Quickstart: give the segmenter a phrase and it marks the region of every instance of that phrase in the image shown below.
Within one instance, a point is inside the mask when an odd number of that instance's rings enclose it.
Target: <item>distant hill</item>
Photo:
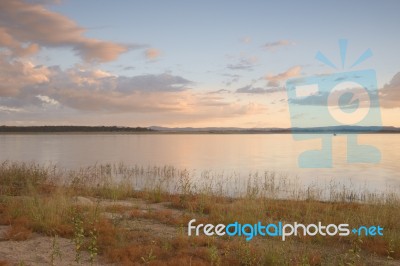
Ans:
[[[261,132],[282,131],[290,131],[290,129],[280,128],[251,128],[229,127],[205,127],[201,128],[187,127],[176,127],[172,128],[166,127],[152,126],[148,128],[155,130],[155,131],[168,132],[245,132],[256,131]]]
[[[296,133],[315,133],[313,132],[322,133],[376,133],[400,133],[400,128],[392,127],[369,126],[336,126],[334,127],[325,127],[303,128],[293,128],[292,127],[291,132]]]
[[[7,133],[25,133],[23,132],[30,133],[43,133],[72,132],[152,132],[153,130],[148,128],[140,127],[128,127],[106,126],[0,126],[0,132]]]
[[[149,127],[155,131],[169,133],[236,133],[249,133],[247,134],[256,133],[262,133],[266,134],[270,133],[400,133],[400,128],[392,127],[381,127],[373,126],[369,127],[357,126],[343,126],[325,127],[303,128],[249,128],[227,127],[207,127],[203,128],[183,127],[170,128],[166,127],[153,126]]]

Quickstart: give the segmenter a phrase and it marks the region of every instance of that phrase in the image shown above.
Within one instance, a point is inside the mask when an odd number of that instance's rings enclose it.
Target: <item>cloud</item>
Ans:
[[[160,50],[153,48],[148,48],[150,49],[146,49],[144,53],[145,53],[145,57],[149,60],[153,60],[159,57],[161,54]]]
[[[137,69],[135,67],[131,66],[124,66],[126,67],[121,68],[126,71],[131,70]]]
[[[299,76],[301,72],[301,67],[299,66],[294,66],[286,71],[278,74],[277,75],[273,75],[269,74],[265,76],[265,79],[268,80],[268,86],[274,87],[278,87],[282,81],[284,81],[290,78]]]
[[[21,108],[16,108],[4,106],[0,106],[0,113],[18,113],[23,112],[25,111]]]
[[[130,48],[143,47],[139,45],[131,45],[129,46],[90,38],[83,36],[86,30],[78,25],[67,17],[44,8],[44,6],[36,3],[31,3],[20,0],[14,1],[0,1],[0,45],[8,48],[14,56],[27,56],[37,53],[41,47],[67,47],[72,49],[78,55],[87,61],[94,61],[105,62],[115,60],[121,53],[125,52]]]
[[[174,76],[170,74],[165,73],[163,74],[155,75],[151,74],[135,76],[131,77],[125,77],[121,76],[116,79],[117,83],[116,90],[121,92],[128,93],[133,91],[154,92],[172,92],[183,91],[189,89],[188,87],[192,82],[182,77],[178,76]]]
[[[115,76],[105,71],[97,69],[92,70],[74,68],[63,70],[56,66],[51,67],[37,66],[27,60],[8,60],[4,57],[0,57],[0,105],[11,107],[30,105],[41,106],[45,103],[54,105],[58,104],[81,110],[110,110],[117,111],[140,110],[142,107],[144,111],[166,109],[179,109],[179,99],[187,96],[179,93],[190,89],[191,81],[179,76],[172,75],[168,73],[131,76]]]
[[[183,101],[182,95],[178,93],[172,93],[160,92],[156,93],[134,92],[127,94],[120,93],[113,91],[106,91],[99,93],[93,93],[87,90],[69,89],[64,88],[56,91],[50,95],[64,105],[77,110],[95,112],[93,111],[120,112],[139,112],[141,113],[163,111],[178,111],[181,109],[180,102]]]
[[[322,91],[317,92],[305,97],[293,98],[287,100],[292,104],[304,105],[313,106],[337,106],[341,109],[346,109],[352,112],[358,108],[366,108],[370,103],[372,107],[376,107],[377,102],[370,102],[370,97],[369,99],[368,94],[364,94],[362,90],[355,88],[348,88],[338,91],[331,92],[327,91]],[[329,102],[327,97],[334,97],[338,99],[338,102]]]
[[[231,86],[233,84],[238,82],[241,76],[236,74],[232,75],[233,74],[222,74],[223,77],[227,77],[228,78],[224,81],[222,82],[227,86]]]
[[[46,4],[44,5],[51,4],[61,4],[61,1],[63,0],[27,0],[25,1],[39,4]]]
[[[0,46],[4,47],[8,47],[13,53],[14,55],[19,57],[22,56],[28,56],[37,53],[39,50],[39,46],[36,44],[32,44],[32,43],[25,46],[24,46],[10,35],[6,30],[6,29],[0,27]]]
[[[273,51],[280,47],[292,45],[295,45],[295,43],[291,41],[287,40],[280,40],[278,41],[265,43],[263,46],[265,48],[269,50]]]
[[[247,36],[240,38],[240,41],[243,43],[248,44],[252,42],[252,38],[248,36]]]
[[[218,94],[228,93],[232,92],[226,89],[219,89],[219,90],[208,92],[208,94]]]
[[[396,73],[389,83],[385,85],[378,91],[379,99],[379,106],[383,108],[400,108],[400,72]],[[289,100],[292,104],[309,105],[317,105],[324,106],[328,104],[326,100],[328,96],[329,92],[319,92],[319,93],[311,95],[307,97]],[[347,95],[349,98],[354,92],[349,89],[343,92],[334,92],[337,93],[341,93],[343,100],[346,100],[345,96]],[[362,104],[369,100],[360,93],[359,95],[358,104]],[[348,98],[346,102],[353,103]],[[348,108],[350,108],[354,105],[349,105]],[[346,105],[341,108],[347,108]],[[340,79],[336,81],[341,81]],[[375,102],[372,104],[376,104]]]
[[[197,94],[196,105],[204,107],[210,107],[210,106],[214,107],[229,106],[231,103],[224,100],[225,99],[217,94],[209,93],[208,94],[204,94],[198,95]]]
[[[224,73],[223,75],[222,73],[222,76],[232,78],[240,78],[241,76],[237,74]]]
[[[385,108],[399,108],[400,106],[400,72],[398,72],[398,73],[394,75],[390,82],[383,87],[379,92],[380,100],[380,105]]]
[[[234,64],[228,64],[227,67],[228,69],[233,70],[252,70],[256,63],[257,63],[258,59],[258,58],[253,56],[251,57],[244,57],[240,58],[238,62]]]
[[[50,80],[50,84],[45,86],[46,95],[69,107],[80,110],[98,111],[100,110],[117,112],[135,111],[148,112],[166,110],[175,111],[181,109],[180,102],[184,102],[186,96],[183,92],[189,89],[189,86],[192,82],[181,77],[165,73],[156,75],[150,74],[134,76],[119,76],[117,77],[101,71],[81,70],[70,70],[65,73],[61,71],[57,71]]]
[[[45,95],[37,95],[36,97],[42,101],[43,103],[51,105],[59,105],[59,102]]]
[[[76,78],[70,79],[70,83],[66,82],[65,75],[61,73],[60,81],[50,79],[51,85],[45,85],[45,95],[70,108],[82,111],[114,113],[152,113],[167,114],[175,117],[191,115],[208,116],[217,114],[222,117],[242,115],[256,112],[261,109],[257,106],[249,106],[237,103],[232,103],[217,95],[208,95],[204,93],[194,93],[189,87],[192,82],[182,77],[165,73],[157,75],[144,75],[129,77],[107,77],[90,79],[91,75],[90,72],[86,74],[82,73],[80,75],[85,77],[83,82],[77,82]]]
[[[222,99],[215,99],[204,97],[198,97],[194,103],[197,105],[190,105],[191,108],[182,114],[183,117],[191,118],[191,122],[195,119],[204,119],[208,121],[217,118],[226,118],[244,116],[255,115],[265,113],[267,109],[266,106],[261,104],[252,102],[244,103],[224,101]]]
[[[48,68],[41,66],[36,66],[28,61],[19,61],[15,60],[11,61],[6,60],[5,57],[0,55],[0,97],[9,96],[14,96],[19,94],[22,88],[48,82],[49,78],[50,71]]]
[[[37,121],[33,123],[61,123],[62,119],[68,119],[69,124],[79,121],[80,117],[85,117],[87,123],[105,123],[104,117],[109,117],[108,123],[112,123],[114,117],[126,117],[125,121],[132,121],[137,122],[137,118],[144,119],[140,121],[162,121],[163,117],[167,121],[176,122],[185,120],[188,124],[209,119],[228,118],[234,119],[238,117],[261,114],[266,110],[264,105],[249,102],[245,103],[225,96],[226,90],[222,89],[214,93],[200,92],[190,89],[194,82],[183,77],[169,73],[135,75],[137,76],[117,76],[100,69],[92,69],[78,68],[62,69],[58,66],[38,66],[26,59],[11,59],[7,57],[0,57],[0,111],[5,124],[14,124],[20,121],[24,124]],[[128,119],[131,114],[133,120]],[[146,117],[153,120],[144,120]]]
[[[285,88],[268,88],[254,87],[250,85],[243,87],[236,90],[236,93],[240,93],[257,94],[266,94],[271,93],[280,92],[285,90]]]

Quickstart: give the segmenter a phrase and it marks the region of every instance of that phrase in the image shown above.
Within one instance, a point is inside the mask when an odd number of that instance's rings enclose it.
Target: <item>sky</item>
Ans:
[[[292,123],[289,106],[297,103],[288,98],[286,82],[292,78],[325,77],[334,74],[371,69],[375,71],[382,124],[386,126],[400,126],[400,36],[398,32],[400,2],[395,0],[377,1],[168,1],[46,0],[11,0],[0,2],[0,125],[93,125],[192,127],[291,127]],[[346,58],[342,66],[339,40],[347,40]],[[338,67],[333,68],[315,58],[319,51]],[[371,51],[371,56],[356,66],[350,67],[366,51]],[[301,101],[305,107],[311,101]]]

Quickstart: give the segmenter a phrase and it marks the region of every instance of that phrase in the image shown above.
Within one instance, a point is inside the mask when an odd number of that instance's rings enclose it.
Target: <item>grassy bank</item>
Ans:
[[[68,238],[74,244],[76,263],[82,263],[82,253],[88,254],[91,262],[107,262],[125,265],[139,264],[162,265],[190,265],[375,265],[400,263],[400,200],[393,192],[375,193],[365,190],[355,190],[332,182],[323,189],[316,186],[303,187],[273,173],[252,174],[246,179],[205,172],[196,177],[188,171],[167,166],[161,167],[129,167],[125,165],[99,165],[74,171],[31,164],[5,162],[0,165],[0,224],[8,226],[4,236],[5,240],[23,241],[32,238],[35,233],[51,237],[56,243],[57,237]],[[325,237],[293,236],[284,241],[274,237],[257,237],[247,242],[244,237],[225,237],[187,236],[187,223],[195,217],[198,223],[227,224],[237,221],[241,223],[272,222],[282,221],[286,222],[335,224],[348,223],[352,227],[364,225],[381,225],[384,229],[384,235],[372,237],[351,235],[346,237],[333,236]],[[63,251],[56,248],[55,243],[49,253],[55,265]],[[0,259],[0,265],[9,263]]]

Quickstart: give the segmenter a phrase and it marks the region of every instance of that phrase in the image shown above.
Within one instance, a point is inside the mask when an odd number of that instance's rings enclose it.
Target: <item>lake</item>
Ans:
[[[0,161],[10,160],[11,161],[34,162],[42,164],[55,164],[60,167],[70,169],[75,169],[96,164],[117,163],[122,162],[127,165],[156,166],[170,165],[199,173],[206,170],[217,172],[232,173],[245,177],[250,173],[267,171],[273,171],[297,180],[302,184],[322,186],[332,181],[349,185],[355,188],[365,187],[375,191],[400,190],[400,154],[399,150],[400,134],[359,134],[358,139],[359,143],[373,145],[381,151],[382,158],[380,163],[374,164],[359,163],[350,165],[346,160],[346,135],[339,135],[332,137],[333,147],[333,167],[321,169],[303,169],[298,166],[297,158],[301,152],[319,147],[321,142],[317,140],[296,141],[291,134],[83,134],[69,134],[0,134]]]

